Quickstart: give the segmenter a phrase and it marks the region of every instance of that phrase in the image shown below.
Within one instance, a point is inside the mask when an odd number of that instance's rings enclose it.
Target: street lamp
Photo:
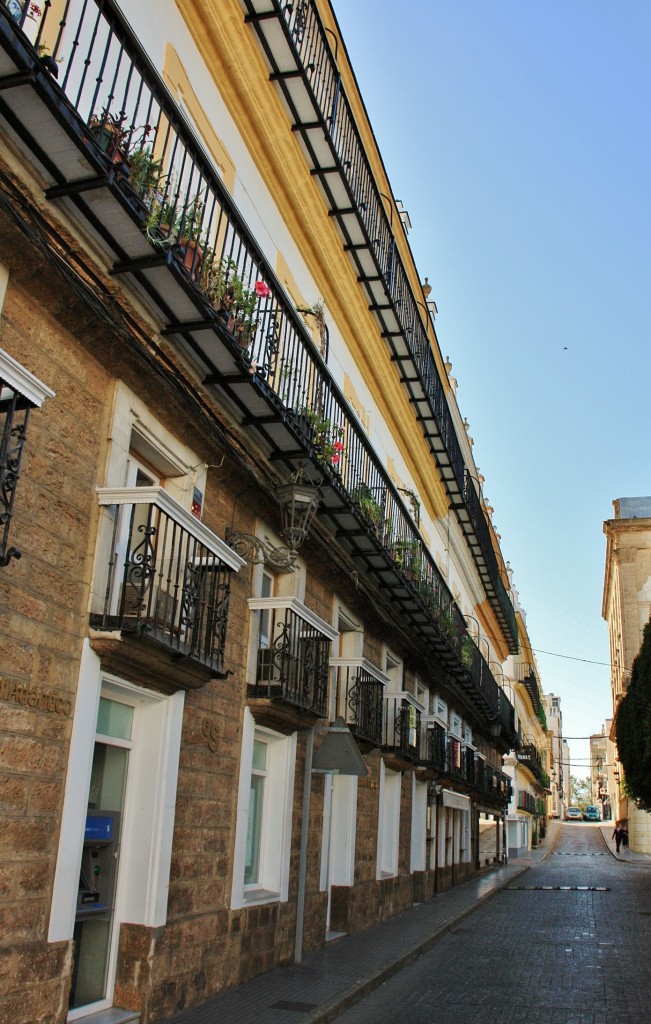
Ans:
[[[320,492],[318,487],[310,481],[305,481],[302,466],[293,475],[291,482],[276,488],[276,495],[279,500],[282,526],[280,534],[286,545],[273,545],[254,535],[246,534],[228,527],[225,532],[226,542],[243,558],[253,564],[264,564],[274,571],[281,573],[293,571],[297,556],[297,552],[304,541],[320,504]]]

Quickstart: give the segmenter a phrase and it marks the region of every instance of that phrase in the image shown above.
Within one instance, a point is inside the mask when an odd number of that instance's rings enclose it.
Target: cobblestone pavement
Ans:
[[[598,827],[586,823],[564,824],[557,842],[545,861],[509,882],[505,888],[443,935],[430,950],[337,1018],[339,1024],[555,1024],[648,1024],[651,1018],[651,866],[647,863],[629,863],[613,858]]]

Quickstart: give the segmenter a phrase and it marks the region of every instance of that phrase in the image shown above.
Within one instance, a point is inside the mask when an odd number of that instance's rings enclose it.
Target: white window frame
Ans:
[[[382,759],[380,766],[378,822],[377,857],[376,879],[398,876],[398,868],[401,789],[402,773],[389,770]]]
[[[258,725],[249,709],[245,707],[244,712],[238,798],[231,905],[232,909],[274,902],[288,902],[294,779],[296,755],[296,733],[286,736]],[[265,792],[262,816],[260,847],[260,872],[258,882],[245,884],[244,877],[250,803],[250,785],[255,739],[267,744]]]
[[[410,872],[423,871],[426,867],[427,812],[428,804],[428,783],[417,779],[415,773],[412,773],[412,804],[410,858]]]
[[[166,925],[177,785],[185,691],[180,690],[169,696],[148,690],[102,672],[99,659],[86,639],[83,648],[72,733],[48,935],[48,942],[68,941],[72,939],[76,914],[79,870],[81,862],[100,695],[118,699],[134,707],[133,748],[130,755],[121,838],[120,870],[117,883],[114,918],[117,928],[123,920],[151,928]],[[118,956],[115,942],[111,957]]]

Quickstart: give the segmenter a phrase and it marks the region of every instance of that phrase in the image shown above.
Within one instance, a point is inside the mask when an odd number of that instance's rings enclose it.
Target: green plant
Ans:
[[[476,648],[474,643],[470,636],[467,635],[462,638],[460,652],[460,659],[463,665],[466,669],[470,669],[473,664]]]
[[[642,645],[632,665],[631,680],[618,708],[615,720],[618,754],[624,773],[626,791],[644,810],[651,810],[651,623],[647,623],[644,628]]]
[[[353,495],[353,499],[358,505],[363,516],[372,527],[377,531],[384,527],[385,523],[384,510],[375,497],[370,487],[362,482],[356,489]]]
[[[144,223],[143,228],[148,239],[155,246],[164,248],[172,244],[178,233],[179,223],[179,218],[175,204],[171,200],[166,200],[157,193],[149,197],[149,211]]]
[[[305,407],[301,412],[311,429],[312,439],[312,447],[316,458],[338,470],[344,452],[345,446],[342,440],[344,433],[344,429],[321,415],[318,411]]]
[[[415,540],[404,540],[402,541],[395,541],[392,545],[392,556],[395,563],[402,571],[413,577],[420,576],[422,562],[419,542]]]
[[[181,237],[180,241],[182,246],[187,246],[191,241],[199,245],[206,245],[203,236],[203,227],[204,201],[199,195],[195,195],[189,203],[184,209],[181,215],[179,233]]]
[[[446,636],[450,639],[454,639],[456,632],[454,620],[451,611],[444,611],[439,614],[439,625]]]
[[[420,524],[420,511],[421,507],[420,502],[415,492],[411,488],[405,487],[398,487],[398,491],[407,497],[410,503],[415,522],[418,527]]]
[[[270,294],[270,288],[261,280],[257,280],[252,288],[245,288],[234,261],[226,258],[217,259],[213,253],[207,255],[201,280],[202,290],[222,315],[229,325],[229,330],[236,335],[241,346],[246,348],[254,335],[258,324],[257,312],[260,299],[267,298]]]
[[[327,354],[328,342],[328,330],[325,318],[325,308],[323,300],[321,298],[310,307],[297,307],[297,312],[307,316],[313,317],[316,323],[319,336],[319,350],[321,355],[325,358]]]
[[[163,159],[154,159],[152,145],[141,145],[128,152],[128,160],[130,169],[129,184],[137,194],[146,201],[153,198],[157,193],[163,190]]]

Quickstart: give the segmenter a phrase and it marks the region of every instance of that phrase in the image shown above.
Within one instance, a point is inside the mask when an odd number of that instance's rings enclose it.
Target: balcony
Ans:
[[[527,664],[520,667],[519,680],[524,686],[529,696],[535,713],[540,716],[541,711],[544,713],[541,688],[533,665]]]
[[[533,743],[529,742],[524,744],[521,749],[516,752],[516,757],[519,763],[528,769],[539,783],[545,788],[549,788],[549,777],[544,769],[541,757],[537,749]]]
[[[520,790],[518,793],[518,797],[517,808],[530,814],[535,815],[537,812],[537,802],[535,797],[531,794],[529,792]]]
[[[46,181],[46,201],[83,222],[118,279],[124,280],[163,325],[161,333],[219,400],[238,412],[241,426],[265,452],[278,477],[287,480],[302,466],[311,465],[322,479],[321,519],[363,577],[373,579],[409,630],[423,658],[437,660],[457,686],[459,701],[486,726],[499,718],[500,689],[466,629],[465,621],[411,514],[331,374],[324,358],[276,277],[183,114],[112,0],[90,0],[78,9],[69,4],[55,24],[49,4],[43,4],[43,14],[18,24],[0,4],[0,118],[4,128]],[[119,335],[147,348],[155,359],[166,360],[150,335],[142,336],[118,298],[89,287],[87,299]],[[75,269],[66,270],[66,246],[33,208],[28,229],[79,289],[84,287]],[[14,216],[23,216],[30,203],[7,181],[14,198]],[[44,39],[49,45],[59,77],[38,55]],[[92,280],[92,269],[75,253],[82,276]]]
[[[384,733],[385,689],[389,682],[389,677],[364,658],[347,659],[343,658],[333,658],[330,663],[336,670],[335,687],[337,714],[342,716],[359,744],[378,748],[382,746]]]
[[[384,725],[382,746],[385,761],[390,764],[394,762],[398,768],[408,766],[419,762],[421,750],[421,720],[422,708],[409,692],[403,691],[386,693],[384,698],[385,704]]]
[[[245,563],[221,540],[183,508],[159,486],[118,489],[98,488],[99,505],[105,510],[97,558],[95,592],[90,613],[91,643],[107,667],[151,676],[152,658],[164,667],[163,681],[184,689],[200,686],[215,676],[224,676],[224,658],[231,573]]]
[[[518,636],[514,610],[505,586],[505,570],[499,564],[475,480],[468,474],[433,350],[437,343],[428,336],[431,330],[430,316],[422,301],[414,295],[396,243],[391,202],[378,189],[346,95],[328,37],[314,2],[307,0],[298,4],[281,4],[280,0],[241,0],[248,21],[252,24],[271,69],[271,76],[288,108],[293,130],[300,136],[310,170],[320,185],[330,216],[334,219],[375,318],[426,437],[471,550],[488,597],[512,653],[518,653]]]
[[[303,727],[319,718],[326,718],[328,713],[329,660],[331,643],[338,635],[336,631],[293,597],[249,598],[249,607],[259,618],[259,633],[264,633],[264,641],[257,650],[254,682],[247,687],[249,701],[256,704],[256,720],[262,721],[267,718],[271,724],[282,720],[291,726]]]
[[[442,774],[446,768],[446,751],[447,733],[445,728],[438,723],[434,723],[427,729],[427,766]]]

